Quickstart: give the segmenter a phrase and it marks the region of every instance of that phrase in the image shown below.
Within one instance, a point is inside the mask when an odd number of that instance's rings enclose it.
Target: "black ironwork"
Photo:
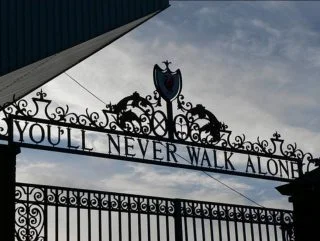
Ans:
[[[160,95],[165,101],[170,102],[174,99],[180,94],[182,86],[182,78],[181,73],[179,69],[177,71],[173,72],[170,70],[169,65],[172,62],[166,61],[162,62],[166,65],[166,69],[162,69],[156,64],[154,67],[154,83],[156,87],[156,88]]]
[[[55,240],[69,240],[81,237],[81,240],[147,240],[173,240],[178,241],[187,240],[191,241],[204,240],[266,240],[261,238],[266,236],[268,240],[291,241],[291,234],[293,218],[291,211],[285,210],[262,208],[248,206],[180,199],[176,199],[89,190],[40,185],[17,183],[16,188],[16,240],[27,241],[48,240],[48,233],[54,234]]]
[[[293,225],[293,211],[219,203],[136,195],[21,183],[15,183],[15,156],[18,149],[22,147],[110,158],[129,161],[238,175],[282,181],[290,181],[303,174],[303,165],[307,166],[307,171],[320,163],[319,159],[299,149],[296,144],[285,144],[278,131],[268,140],[248,141],[244,135],[232,136],[232,131],[211,112],[200,104],[194,105],[189,102],[181,95],[182,79],[180,70],[173,72],[169,69],[170,62],[165,61],[166,68],[162,69],[156,65],[154,69],[154,79],[157,90],[144,98],[136,92],[124,98],[114,105],[110,103],[100,112],[90,112],[87,108],[85,113],[79,114],[72,112],[69,107],[56,106],[41,89],[30,101],[23,99],[4,106],[2,123],[0,127],[0,138],[9,144],[0,146],[0,150],[15,150],[9,163],[3,170],[10,185],[6,201],[8,221],[8,230],[9,241],[15,232],[15,241],[82,240],[130,240],[173,240],[177,241],[218,240],[241,240],[294,241],[298,228]],[[88,133],[101,134],[106,138],[107,150],[99,151],[88,142]],[[243,165],[245,170],[239,171],[231,157],[236,153],[248,158]],[[73,131],[78,131],[81,141],[75,144],[72,137]],[[14,208],[16,220],[12,221]],[[135,146],[141,152],[135,153]],[[185,151],[179,152],[179,147]],[[183,152],[187,157],[182,156]]]
[[[0,185],[2,192],[2,204],[3,208],[1,214],[4,221],[1,226],[1,236],[3,240],[14,240],[14,236],[15,208],[15,178],[16,156],[20,151],[20,149],[14,146],[0,145],[0,164],[1,162],[0,174],[2,181],[1,180]]]
[[[33,148],[113,158],[146,163],[179,167],[275,180],[286,181],[294,179],[303,173],[303,165],[308,166],[307,171],[313,163],[308,161],[314,160],[312,154],[304,152],[295,144],[285,144],[278,131],[268,140],[261,140],[258,136],[257,141],[248,141],[244,135],[238,135],[232,138],[232,132],[225,123],[219,121],[214,114],[201,105],[194,105],[186,101],[183,95],[179,94],[175,101],[177,108],[173,108],[172,98],[165,98],[166,106],[162,107],[162,98],[165,94],[161,93],[161,97],[156,89],[151,96],[142,97],[136,92],[124,98],[114,105],[110,103],[100,113],[87,111],[83,114],[72,113],[69,106],[64,107],[60,106],[54,108],[52,100],[48,99],[46,94],[42,90],[33,97],[31,102],[24,99],[15,101],[4,109],[4,121],[0,128],[0,138],[13,142],[22,147]],[[86,146],[86,131],[99,132],[123,137],[127,144],[124,155],[110,153],[102,153]],[[141,149],[143,156],[139,159],[135,153],[130,153],[133,145],[128,144],[131,139],[137,142],[137,138],[153,141],[154,152],[159,152],[157,146],[166,144],[167,160],[163,161],[154,154],[154,158],[149,159],[145,157],[146,149]],[[235,153],[247,156],[244,169],[239,172],[234,166],[230,157]],[[179,70],[175,72],[178,77],[173,78],[174,74],[168,67],[169,62],[165,62],[167,68],[163,71],[157,66],[158,72],[171,79],[170,81],[181,81],[181,74]],[[82,130],[82,145],[73,146],[70,138],[72,129]],[[177,145],[183,145],[189,156],[187,164],[177,160]],[[217,163],[217,150],[224,155],[222,166]],[[59,147],[63,134],[68,140],[68,145],[64,147]],[[57,139],[53,140],[52,127],[57,127]],[[26,127],[29,131],[29,144],[24,138]],[[19,139],[15,139],[14,130],[18,131]],[[39,137],[32,133],[38,128]],[[200,148],[203,154],[199,157],[199,149],[194,148]],[[251,156],[256,157],[255,164]],[[214,154],[209,155],[207,149]],[[180,93],[179,87],[176,94]],[[167,88],[165,83],[163,88]],[[21,123],[25,123],[24,127]]]

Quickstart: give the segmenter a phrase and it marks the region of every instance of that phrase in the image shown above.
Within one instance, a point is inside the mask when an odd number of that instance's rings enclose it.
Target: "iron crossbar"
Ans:
[[[76,240],[80,241],[125,240],[155,240],[198,241],[202,240],[235,241],[252,241],[256,240],[263,241],[290,241],[293,234],[293,211],[222,203],[138,195],[61,187],[20,183],[16,183],[16,240],[34,241],[38,240],[49,241],[65,241]]]

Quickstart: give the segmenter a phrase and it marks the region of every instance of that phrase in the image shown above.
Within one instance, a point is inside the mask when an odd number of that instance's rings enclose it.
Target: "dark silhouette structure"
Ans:
[[[13,145],[0,145],[0,160],[2,167],[0,170],[0,174],[3,178],[1,182],[1,186],[4,191],[3,197],[4,203],[3,202],[4,208],[2,214],[5,219],[2,225],[0,225],[1,229],[1,236],[4,240],[8,240],[12,241],[15,240],[15,188],[16,182],[15,184],[16,178],[16,155],[20,153],[20,148]]]
[[[82,114],[72,112],[68,107],[59,106],[54,109],[50,106],[52,102],[42,90],[29,101],[22,99],[4,106],[3,113],[5,118],[0,123],[0,139],[9,143],[1,146],[1,157],[6,165],[3,174],[8,181],[5,188],[8,197],[6,214],[8,218],[6,233],[9,240],[49,240],[53,229],[57,241],[62,236],[69,241],[74,236],[83,241],[83,229],[88,241],[97,235],[99,240],[131,240],[154,239],[159,240],[164,237],[168,240],[180,241],[185,240],[265,240],[294,241],[294,232],[301,232],[300,222],[296,221],[296,231],[292,220],[304,220],[299,216],[288,210],[284,210],[208,202],[106,192],[22,183],[15,183],[15,157],[20,147],[108,158],[127,161],[206,171],[289,182],[293,185],[312,173],[305,174],[301,168],[304,162],[313,163],[312,155],[301,150],[294,144],[285,144],[277,132],[270,141],[258,139],[254,142],[249,141],[243,136],[232,137],[232,131],[213,114],[204,107],[187,102],[181,93],[182,76],[180,71],[171,71],[167,64],[165,70],[156,65],[154,70],[163,72],[154,74],[156,89],[151,96],[142,97],[136,92],[124,98],[114,105],[109,103],[100,113],[87,111]],[[103,135],[105,148],[98,150],[88,145],[86,137],[89,132]],[[245,169],[239,171],[233,162],[233,155],[244,157],[247,164]],[[81,134],[81,140],[76,143],[72,136],[75,131]],[[185,159],[178,152],[183,147],[189,156]],[[176,82],[171,85],[165,85],[168,79]],[[217,158],[219,151],[224,157],[222,161]],[[302,201],[298,201],[297,210],[301,210]],[[166,108],[161,107],[164,101]],[[315,198],[314,193],[309,198]],[[82,223],[86,223],[85,230]]]
[[[101,49],[170,6],[168,0],[31,0],[0,0],[0,108],[5,103],[24,96],[32,91]]]
[[[6,104],[14,102],[86,58],[98,51],[165,9],[169,6],[169,0],[31,0],[0,0],[0,110],[2,111]],[[1,237],[5,240],[14,240],[15,230],[14,224],[15,208],[15,161],[16,155],[19,151],[19,146],[16,147],[12,142],[7,145],[0,145],[0,159],[2,164],[1,175],[6,181],[2,183],[4,194],[4,204],[3,217],[5,225],[1,225]],[[24,240],[32,240],[27,235]],[[0,126],[0,132],[4,131]]]
[[[67,0],[23,1],[15,0],[2,0],[0,4],[1,18],[0,24],[1,28],[0,47],[1,51],[0,60],[0,76],[4,75],[23,67],[77,45],[143,17],[168,7],[169,5],[167,0],[79,0],[81,1]]]
[[[293,203],[294,212],[294,216],[295,241],[314,240],[318,240],[319,236],[318,229],[320,225],[320,210],[319,206],[320,200],[320,171],[319,166],[318,168],[308,173],[288,184],[277,187],[277,189],[281,194],[289,196],[289,201]]]
[[[286,227],[292,224],[293,211],[253,207],[249,206],[191,200],[138,195],[61,187],[38,185],[32,184],[16,183],[16,234],[17,240],[48,240],[48,238],[59,237],[59,240],[108,240],[121,240],[125,241],[138,240],[173,240],[177,241],[188,240],[198,241],[209,240],[267,240],[290,241]],[[31,211],[33,215],[27,216]]]
[[[116,104],[109,104],[100,112],[88,112],[81,114],[72,112],[68,106],[51,107],[51,101],[41,89],[31,101],[20,100],[7,104],[3,111],[6,117],[3,123],[3,134],[0,138],[22,147],[68,153],[118,159],[120,160],[198,170],[264,179],[282,181],[291,181],[303,174],[302,165],[312,158],[312,154],[304,152],[294,144],[285,143],[279,134],[275,133],[270,140],[262,140],[258,137],[256,141],[247,141],[245,135],[233,136],[227,125],[219,121],[215,115],[200,104],[194,105],[190,102],[186,102],[181,92],[182,79],[180,70],[173,72],[167,67],[163,70],[156,64],[153,72],[160,72],[164,74],[154,74],[156,90],[153,94],[143,97],[137,92],[122,99]],[[106,146],[101,150],[87,145],[87,133],[106,133]],[[73,132],[81,132],[81,142],[74,144]],[[172,89],[165,86],[167,78],[172,78],[176,87]],[[245,165],[241,167],[235,166],[234,160],[236,156],[242,159]],[[188,154],[186,158],[181,157],[179,149],[184,149]],[[134,143],[138,145],[138,149],[133,148]],[[150,156],[146,155],[147,151],[152,152]],[[58,137],[53,137],[53,131]],[[121,148],[120,142],[125,143]],[[40,106],[45,106],[44,111]]]
[[[317,229],[319,225],[319,209],[320,169],[308,172],[313,164],[319,166],[311,154],[303,152],[294,144],[286,144],[277,132],[268,140],[247,141],[245,135],[232,137],[232,131],[212,113],[201,105],[193,105],[180,94],[182,87],[182,76],[180,70],[174,72],[169,69],[170,62],[165,61],[166,68],[154,67],[154,79],[156,90],[152,95],[142,97],[136,92],[124,98],[115,105],[110,104],[100,113],[87,111],[81,114],[71,112],[68,106],[49,109],[51,102],[41,90],[30,102],[19,99],[99,50],[168,7],[169,0],[1,0],[0,5],[0,107],[5,119],[0,120],[0,146],[1,175],[5,181],[1,182],[4,192],[3,225],[1,225],[1,237],[7,241],[46,241],[50,239],[70,241],[74,236],[79,240],[129,240],[206,240],[265,240],[288,241],[317,240]],[[282,194],[290,196],[294,211],[229,204],[118,193],[21,183],[16,183],[15,176],[16,155],[20,153],[20,147],[102,157],[128,161],[280,181],[290,182],[277,188]],[[87,145],[86,136],[88,132],[102,133],[107,138],[107,151],[102,152]],[[246,168],[238,171],[233,162],[233,155],[245,156]],[[74,144],[72,137],[73,130],[81,133],[81,142]],[[189,159],[181,158],[177,146],[184,147]],[[223,155],[222,163],[216,158],[219,151]],[[135,152],[134,143],[139,146],[140,154]],[[151,157],[146,155],[149,142],[150,149]],[[125,143],[122,150],[120,142]],[[307,172],[302,169],[305,164]]]

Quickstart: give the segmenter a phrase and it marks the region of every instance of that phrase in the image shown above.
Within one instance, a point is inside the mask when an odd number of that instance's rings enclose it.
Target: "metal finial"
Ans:
[[[44,98],[48,95],[44,92],[43,92],[42,88],[40,91],[35,94],[38,96],[39,96],[40,100],[44,100]]]
[[[169,65],[172,63],[170,62],[168,60],[161,62],[165,64],[167,69],[169,69]]]
[[[273,134],[273,138],[274,136],[276,140],[279,140],[281,136],[277,131]]]

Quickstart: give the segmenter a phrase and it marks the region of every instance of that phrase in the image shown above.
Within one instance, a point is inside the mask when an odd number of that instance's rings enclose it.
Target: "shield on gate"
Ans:
[[[159,92],[160,96],[167,101],[171,101],[177,97],[180,94],[182,86],[182,78],[181,73],[179,69],[174,72],[171,71],[168,66],[172,62],[164,61],[166,62],[162,62],[166,65],[166,69],[162,69],[156,64],[154,67],[154,83],[158,92]]]

